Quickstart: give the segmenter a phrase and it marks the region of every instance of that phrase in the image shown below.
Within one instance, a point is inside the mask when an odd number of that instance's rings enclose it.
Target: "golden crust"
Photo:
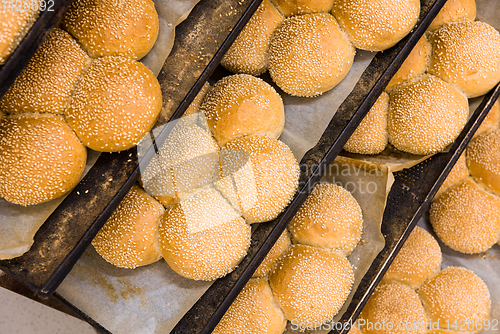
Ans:
[[[335,0],[271,0],[278,10],[286,17],[296,15],[308,14],[313,13],[319,13],[330,12],[334,4]]]
[[[2,2],[2,7],[0,11],[0,65],[3,65],[24,37],[36,20],[39,14],[39,10],[33,10],[30,5],[29,10],[16,10],[20,3],[14,2],[6,2]],[[15,6],[14,11],[12,8],[8,8],[10,4]],[[31,4],[31,2],[27,1],[20,4]]]
[[[459,158],[436,194],[436,198],[443,193],[452,186],[458,182],[465,178],[469,175],[469,171],[467,167],[465,156],[465,151]]]
[[[500,130],[497,130],[481,135],[473,140],[469,145],[467,149],[467,164],[471,174],[475,179],[478,182],[498,195],[500,195]]]
[[[464,20],[474,21],[476,14],[476,4],[475,0],[447,0],[442,8],[438,14],[435,18],[431,23],[428,29],[430,31],[436,30],[446,23],[455,22],[459,21]]]
[[[286,229],[276,242],[268,253],[263,261],[254,273],[252,277],[263,277],[268,276],[272,268],[277,261],[280,256],[290,247],[291,243],[288,231]]]

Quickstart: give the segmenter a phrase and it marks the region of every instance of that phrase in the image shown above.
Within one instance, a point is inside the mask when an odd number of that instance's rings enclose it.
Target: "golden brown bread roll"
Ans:
[[[438,14],[431,23],[428,29],[430,32],[439,28],[443,25],[447,23],[459,21],[466,20],[474,21],[476,14],[476,4],[475,0],[447,0],[442,8]]]
[[[68,123],[87,147],[97,151],[112,152],[126,150],[136,145],[147,132],[151,130],[160,112],[162,105],[162,97],[159,83],[150,70],[140,63],[124,57],[103,57],[93,61],[80,80],[75,90],[69,108],[64,112]]]
[[[438,320],[441,328],[447,329],[449,323],[450,329],[463,332],[475,333],[481,331],[477,329],[484,327],[483,321],[490,317],[491,304],[488,288],[481,278],[471,271],[465,268],[459,267],[448,267],[440,272],[439,274],[422,285],[418,292],[424,305],[430,316],[430,321],[437,324]],[[467,321],[473,322],[470,328],[467,328]],[[458,325],[456,329],[451,326],[455,323]]]
[[[481,124],[479,128],[474,135],[474,137],[476,137],[491,130],[498,128],[500,117],[500,101],[497,100],[497,101],[492,107]]]
[[[494,87],[500,80],[500,33],[491,26],[485,23],[477,21],[463,21],[446,24],[431,35],[430,40],[433,45],[433,52],[430,63],[429,72],[458,87],[470,98],[479,96],[484,94]]]
[[[217,82],[202,102],[200,109],[206,116],[208,125],[219,145],[223,146],[228,142],[238,137],[248,135],[266,135],[276,139],[281,135],[285,121],[284,106],[280,96],[273,87],[261,79],[245,74],[236,74],[238,75],[227,76]]]
[[[280,334],[285,330],[286,324],[286,320],[282,311],[273,295],[267,279],[250,279],[223,317],[213,332],[215,334],[253,334],[257,333]]]
[[[336,18],[341,26],[346,32],[354,46],[360,49],[372,51],[381,51],[390,48],[398,42],[410,32],[417,22],[420,12],[420,1],[416,0],[402,0],[398,1],[386,0],[337,0],[333,6],[332,13]]]
[[[61,116],[50,114],[39,114],[23,113],[23,114],[7,116],[0,122],[0,196],[10,202],[26,206],[46,202],[59,197],[69,192],[79,181],[84,171],[87,156],[85,148],[78,138],[65,122]]]
[[[307,322],[320,323],[331,320],[340,309],[349,295],[354,279],[354,275],[350,264],[347,258],[333,251],[298,244],[292,246],[279,260],[270,275],[269,279],[272,290],[285,314],[287,319],[299,323]]]
[[[299,168],[297,161],[288,147],[278,140],[265,136],[248,136],[237,138],[226,144],[220,151],[222,177],[230,181],[233,188],[227,187],[221,190],[234,206],[239,209],[248,223],[255,223],[268,221],[277,217],[284,209],[292,199],[298,186]]]
[[[169,208],[161,218],[159,232],[159,241],[163,257],[173,270],[184,277],[196,280],[213,280],[223,276],[232,271],[245,255],[250,244],[251,228],[234,210],[217,191],[211,188],[204,188],[177,204]]]
[[[28,10],[17,10],[20,3],[4,1],[2,3],[2,7],[0,11],[0,65],[3,65],[17,47],[38,17],[39,11],[31,8]],[[21,3],[22,6],[25,3]]]
[[[183,117],[186,116],[192,115],[200,112],[200,107],[203,100],[208,92],[210,91],[211,87],[210,83],[208,81],[204,83],[204,84],[200,90],[183,115]]]
[[[463,179],[469,175],[469,171],[467,167],[465,156],[465,152],[461,154],[461,155],[456,163],[448,175],[445,180],[436,194],[436,198],[443,193],[453,185],[459,181]]]
[[[389,95],[385,92],[382,93],[355,131],[344,146],[344,150],[352,153],[363,154],[377,154],[381,152],[386,148],[388,141],[387,121],[389,102]]]
[[[437,241],[429,232],[418,226],[416,226],[397,255],[384,277],[385,280],[395,280],[408,285],[413,288],[418,288],[423,282],[437,274],[440,270],[442,259],[442,255],[440,247]]]
[[[108,262],[118,267],[127,268],[133,268],[150,264],[158,261],[161,257],[158,241],[158,230],[159,220],[165,211],[162,205],[138,186],[134,185],[121,202],[111,216],[92,241],[92,244],[98,253]]]
[[[154,44],[158,35],[159,26],[158,15],[152,0],[122,0],[118,1],[112,0],[74,0],[64,17],[62,23],[63,28],[73,35],[93,59],[104,56],[124,56],[134,59],[141,59],[150,51]]]
[[[268,253],[263,261],[259,266],[254,273],[252,277],[263,277],[268,276],[273,266],[281,255],[290,247],[291,243],[289,235],[287,230],[285,230],[276,242]]]
[[[456,139],[466,123],[469,113],[468,99],[461,92],[451,85],[432,75],[425,75],[400,85],[391,92],[388,119],[389,142],[401,151],[422,155],[432,154],[443,150]]]
[[[321,94],[331,89],[344,79],[352,66],[355,50],[349,40],[341,30],[333,16],[327,13],[309,14],[287,18],[274,34],[271,43],[270,49],[269,72],[274,82],[285,92],[293,96],[312,97]]]
[[[268,0],[264,0],[228,50],[222,59],[221,65],[233,73],[243,73],[257,76],[263,73],[268,69],[269,63],[269,48],[272,35],[276,29],[283,21],[283,17]]]
[[[285,16],[299,15],[313,13],[318,13],[329,12],[332,8],[335,0],[272,0],[272,2],[281,13]]]
[[[446,245],[455,250],[465,253],[471,254],[483,252],[493,246],[500,239],[500,198],[489,193],[468,177],[453,187],[443,194],[432,203],[430,211],[430,221],[436,234]]]
[[[346,256],[350,254],[356,246],[360,240],[363,227],[363,220],[361,208],[354,197],[346,190],[339,185],[327,183],[319,183],[313,190],[290,223],[289,228],[294,242],[334,250]]]
[[[408,81],[421,75],[424,74],[428,67],[431,53],[432,51],[432,46],[424,34],[417,43],[409,55],[403,63],[400,68],[392,78],[386,88],[386,91],[390,91],[403,82]]]
[[[0,108],[8,113],[25,112],[46,112],[62,114],[68,105],[69,99],[81,74],[86,66],[90,63],[90,59],[69,34],[61,29],[55,28],[49,35],[10,88],[0,101]]]
[[[500,130],[497,130],[481,135],[473,140],[469,145],[467,149],[467,162],[471,175],[474,176],[475,180],[490,190],[500,195]]]
[[[382,282],[377,287],[365,306],[358,321],[361,331],[367,334],[403,333],[414,334],[423,334],[427,332],[427,328],[428,322],[425,310],[416,292],[407,285],[397,282]],[[371,326],[367,325],[371,322]]]

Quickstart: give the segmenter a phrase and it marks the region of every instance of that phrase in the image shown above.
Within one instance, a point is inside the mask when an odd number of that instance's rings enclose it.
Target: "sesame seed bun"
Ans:
[[[269,48],[272,35],[276,29],[283,21],[283,17],[268,0],[264,0],[253,15],[250,20],[245,26],[235,41],[231,46],[222,59],[221,63],[225,68],[234,73],[243,73],[253,75],[259,75],[263,73],[268,69],[269,63]]]
[[[159,220],[165,210],[162,205],[138,186],[134,185],[121,202],[111,216],[92,241],[92,244],[98,253],[108,262],[118,267],[127,268],[133,268],[150,264],[158,261],[161,257],[158,244],[158,228]]]
[[[391,91],[388,118],[389,142],[399,150],[415,154],[424,155],[435,153],[443,150],[454,141],[467,122],[469,111],[468,99],[461,92],[451,85],[432,75],[424,75],[407,83],[402,84]]]
[[[335,252],[304,245],[293,245],[280,259],[269,276],[270,285],[274,294],[278,300],[288,320],[300,323],[305,322],[312,322],[319,323],[331,320],[340,309],[349,295],[354,279],[352,268],[347,258]]]
[[[384,277],[387,280],[395,280],[408,285],[414,289],[418,287],[427,279],[436,275],[440,270],[442,259],[442,255],[440,247],[436,239],[428,232],[422,228],[417,226],[412,232],[407,240],[397,255]]]
[[[353,196],[346,190],[342,187],[335,184],[325,183],[319,183],[313,190],[290,223],[289,228],[291,232],[293,242],[308,245],[335,250],[346,256],[350,254],[356,246],[360,240],[363,226],[362,210]]]
[[[387,121],[389,102],[389,95],[385,92],[382,93],[355,131],[344,146],[344,150],[352,153],[363,154],[377,154],[381,152],[386,148],[388,141]]]
[[[430,211],[430,221],[436,234],[446,245],[455,250],[465,253],[471,254],[483,252],[490,248],[499,240],[500,234],[500,198],[487,192],[469,177],[468,177],[453,187],[432,203]]]
[[[85,148],[80,141],[61,116],[50,114],[36,114],[24,113],[18,115],[6,116],[0,124],[0,196],[10,202],[26,206],[46,202],[59,197],[69,192],[79,181],[84,171],[87,156]]]
[[[410,334],[426,334],[428,321],[424,308],[416,292],[407,285],[397,282],[382,282],[377,287],[365,306],[360,316],[360,318],[368,322],[372,323],[372,326],[360,327],[363,332],[369,334],[401,333]],[[402,328],[408,324],[409,328]],[[392,324],[393,328],[389,328]]]
[[[335,2],[331,13],[336,17],[340,25],[346,32],[354,46],[362,50],[377,51],[382,51],[393,46],[409,33],[413,28],[417,22],[420,12],[420,0],[403,0],[399,1],[385,0],[340,0]]]
[[[46,112],[62,114],[67,106],[78,79],[91,60],[69,34],[56,27],[49,35],[10,88],[0,101],[0,108],[8,113],[25,112]]]
[[[104,56],[123,56],[135,59],[141,59],[151,50],[158,36],[159,26],[158,16],[153,1],[149,0],[74,0],[64,17],[62,23],[63,28],[73,35],[93,59]]]
[[[271,0],[278,10],[285,16],[299,15],[303,14],[316,13],[320,13],[329,12],[332,8],[335,0],[292,0],[294,1],[286,0]]]
[[[445,327],[449,324],[457,323],[460,328],[464,321],[474,321],[474,326],[467,332],[475,333],[484,320],[488,319],[490,315],[490,296],[488,288],[481,278],[471,271],[465,268],[459,267],[448,267],[440,272],[437,276],[429,280],[420,288],[418,292],[424,305],[428,312],[431,322],[435,323],[439,321],[441,327]]]
[[[39,14],[39,11],[34,11],[30,8],[27,10],[17,10],[9,8],[9,4],[17,7],[19,3],[13,2],[2,2],[2,10],[0,10],[0,64],[2,66],[16,48],[34,23]]]
[[[424,74],[428,67],[432,50],[432,46],[424,34],[417,43],[409,55],[403,63],[400,68],[393,77],[387,86],[385,91],[390,91],[403,82],[408,81],[419,76]]]
[[[446,24],[430,36],[430,40],[434,47],[429,68],[429,73],[439,76],[444,80],[457,86],[470,98],[479,96],[484,94],[494,87],[500,80],[500,33],[488,24],[477,21],[462,21]]]
[[[251,228],[232,208],[216,190],[209,188],[204,188],[181,202],[169,208],[162,217],[160,222],[159,239],[162,255],[171,268],[176,272],[184,277],[196,280],[213,280],[226,275],[233,270],[246,254],[251,238]]]
[[[276,242],[268,253],[263,261],[254,273],[252,277],[264,277],[269,275],[273,266],[277,261],[280,256],[290,247],[291,243],[288,231],[286,229]]]
[[[355,53],[355,49],[345,35],[340,29],[334,17],[327,13],[309,14],[287,18],[274,34],[271,43],[269,72],[274,82],[285,92],[293,96],[312,97],[321,94],[331,89],[344,79],[352,65]]]
[[[474,21],[476,14],[476,4],[475,0],[447,0],[442,8],[430,25],[428,29],[430,31],[436,30],[446,23],[455,22],[465,20]]]
[[[481,124],[479,128],[474,135],[474,137],[476,137],[482,134],[492,130],[498,128],[500,117],[500,101],[497,100],[497,101],[492,107]]]
[[[250,279],[223,317],[213,332],[215,334],[253,334],[257,333],[280,334],[284,332],[286,325],[286,319],[276,300],[266,279]]]
[[[150,70],[137,61],[122,57],[103,57],[93,61],[82,77],[74,93],[69,107],[65,112],[66,120],[87,147],[97,151],[112,152],[125,150],[135,146],[146,133],[151,130],[160,112],[162,105],[162,97],[159,83]]]
[[[233,139],[244,135],[266,135],[277,139],[282,133],[285,121],[284,106],[280,96],[273,87],[261,79],[245,74],[239,74],[225,77],[218,81],[202,102],[200,109],[206,116],[208,125],[218,143],[222,146]]]
[[[481,135],[473,140],[469,145],[467,149],[467,162],[471,175],[474,176],[475,180],[490,190],[500,195],[500,130],[495,130],[495,131]]]
[[[203,100],[209,91],[210,91],[211,87],[210,83],[208,81],[204,83],[204,84],[194,99],[186,110],[182,117],[184,117],[196,114],[196,113],[200,113],[200,107]]]
[[[270,137],[262,136],[247,136],[237,138],[225,145],[220,151],[222,176],[233,180],[234,191],[232,195],[226,188],[225,195],[231,198],[235,206],[239,208],[248,223],[255,223],[269,221],[277,217],[285,208],[293,197],[298,186],[299,170],[298,163],[289,148],[283,143]]]
[[[456,163],[441,186],[436,195],[436,198],[447,190],[452,186],[468,176],[469,176],[469,171],[467,167],[465,156],[465,152],[461,154],[461,155]]]

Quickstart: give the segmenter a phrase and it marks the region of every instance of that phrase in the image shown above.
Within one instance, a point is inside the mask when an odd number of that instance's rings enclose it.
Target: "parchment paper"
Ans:
[[[11,204],[0,198],[0,260],[8,259],[20,256],[29,250],[33,242],[33,237],[43,223],[57,207],[65,197],[61,197],[52,201],[34,206],[24,207],[17,205]],[[186,18],[191,10],[200,0],[153,0],[159,15],[159,36],[152,49],[141,61],[156,75],[158,75],[164,62],[171,50],[174,42],[174,31],[176,26]],[[93,165],[100,153],[88,150],[88,159],[85,174]]]

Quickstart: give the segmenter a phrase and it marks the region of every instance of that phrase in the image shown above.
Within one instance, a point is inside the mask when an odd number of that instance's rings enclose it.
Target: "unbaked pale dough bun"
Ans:
[[[240,209],[241,213],[248,223],[254,223],[270,221],[278,216],[292,199],[298,186],[299,166],[291,150],[281,141],[265,136],[255,136],[237,137],[220,150],[222,176],[224,180],[232,181],[232,186],[221,188],[221,190],[234,206]]]
[[[418,291],[422,301],[430,316],[430,321],[434,323],[439,321],[441,328],[446,328],[449,323],[450,327],[455,321],[458,325],[458,330],[467,320],[475,322],[467,332],[472,333],[478,332],[477,328],[484,328],[483,321],[489,318],[491,303],[488,288],[481,278],[471,271],[462,267],[448,267],[440,272],[437,276],[426,282]]]
[[[165,211],[162,205],[138,186],[134,185],[121,202],[111,216],[92,241],[92,244],[98,253],[108,262],[118,267],[127,268],[134,268],[154,263],[160,259],[161,255],[158,244],[158,231],[159,219]]]
[[[432,203],[430,211],[430,221],[438,237],[448,246],[455,250],[465,253],[471,254],[483,252],[490,248],[499,240],[500,234],[500,198],[489,193],[468,177],[449,190]]]
[[[476,14],[476,4],[475,0],[447,0],[442,8],[430,25],[428,29],[430,31],[436,30],[443,25],[447,23],[460,21],[465,20],[474,21]]]
[[[392,47],[411,31],[417,22],[420,12],[420,0],[401,0],[397,1],[389,0],[337,0],[333,6],[332,13],[337,19],[340,25],[346,32],[355,47],[365,50],[374,51],[381,51]]]
[[[343,305],[350,292],[354,279],[352,267],[346,257],[335,252],[305,245],[295,244],[278,261],[269,277],[270,285],[284,312],[287,319],[298,323],[307,322],[320,323],[331,320]]]
[[[420,300],[418,295],[413,289],[406,285],[398,282],[382,282],[377,287],[365,306],[359,318],[371,323],[373,326],[360,326],[363,333],[370,334],[394,334],[398,333],[413,334],[423,334],[427,332],[427,326],[428,322],[425,310]]]
[[[283,21],[283,17],[268,0],[264,0],[258,8],[224,56],[220,64],[233,73],[243,73],[253,75],[259,75],[263,73],[268,69],[269,63],[269,48],[272,35],[276,29]]]
[[[387,280],[395,280],[408,285],[413,288],[417,288],[427,279],[437,274],[440,270],[442,259],[442,255],[440,247],[436,239],[428,232],[422,228],[417,226],[412,232],[402,248],[397,255],[384,277]]]
[[[476,137],[491,130],[496,129],[498,128],[500,117],[500,101],[497,100],[497,101],[492,107],[487,115],[474,135],[474,137]]]
[[[159,232],[159,241],[163,257],[172,269],[184,277],[196,280],[214,280],[227,274],[232,271],[245,255],[250,244],[251,234],[251,228],[225,200],[217,191],[211,188],[204,188],[181,202],[169,208],[161,218]]]
[[[233,139],[244,135],[266,135],[277,139],[282,133],[285,121],[284,106],[280,96],[273,87],[261,79],[245,74],[236,74],[238,75],[227,76],[217,82],[202,102],[200,109],[206,116],[208,125],[218,143],[222,146]]]
[[[46,202],[59,197],[69,192],[79,181],[84,171],[87,156],[85,148],[75,134],[67,125],[62,117],[51,114],[37,114],[26,113],[18,115],[6,116],[0,123],[0,196],[10,202],[26,206]]]
[[[470,175],[468,170],[464,151],[461,155],[443,183],[435,196],[437,197],[443,193],[453,185]]]
[[[48,36],[8,91],[0,101],[0,108],[8,113],[25,112],[48,112],[62,114],[67,106],[78,79],[91,60],[73,38],[65,31],[55,28]]]
[[[495,130],[495,131],[481,135],[473,140],[469,145],[467,149],[467,163],[471,174],[477,181],[488,189],[500,195],[500,130]]]
[[[334,4],[335,0],[271,0],[276,7],[283,15],[288,16],[305,14],[314,13],[320,13],[329,12],[332,8]]]
[[[298,243],[335,250],[346,256],[350,254],[356,246],[360,240],[363,226],[362,210],[356,200],[349,192],[339,185],[327,183],[319,183],[313,190],[290,223],[289,228],[291,232],[294,243]]]
[[[390,91],[403,82],[408,81],[419,76],[424,74],[428,67],[432,50],[432,46],[424,34],[417,43],[413,49],[389,83],[386,88],[386,91]]]
[[[254,273],[252,277],[264,277],[269,275],[273,266],[281,255],[290,247],[291,243],[288,231],[285,230],[268,253],[263,261]]]
[[[500,80],[500,33],[488,24],[477,21],[463,21],[446,24],[430,36],[430,40],[433,45],[433,52],[428,72],[436,75],[460,88],[469,98],[476,97],[484,94],[494,87]]]
[[[319,14],[309,14],[287,18],[274,34],[270,45],[270,61],[269,72],[274,82],[285,92],[293,96],[312,97],[321,94],[331,89],[344,79],[352,66],[355,50],[349,40],[340,29],[334,17],[326,12]]]
[[[33,11],[31,7],[27,10],[16,10],[20,3],[4,1],[6,2],[2,2],[2,7],[0,11],[0,65],[3,65],[24,37],[36,20],[39,13],[38,11]],[[21,3],[22,6],[25,3]]]
[[[377,154],[381,152],[386,148],[388,141],[387,121],[389,101],[389,95],[385,92],[382,93],[355,131],[344,146],[344,150],[352,153],[363,154]]]
[[[153,1],[149,0],[76,0],[71,5],[64,17],[62,23],[63,28],[75,37],[92,58],[107,56],[124,56],[134,59],[141,59],[151,50],[158,36],[159,26],[158,16]]]
[[[401,85],[391,92],[388,119],[389,142],[399,150],[415,154],[424,155],[435,153],[441,151],[454,141],[460,133],[467,121],[469,113],[468,99],[458,90],[451,85],[432,75],[425,75]]]
[[[93,61],[80,80],[74,93],[69,107],[65,112],[66,120],[87,147],[97,151],[112,152],[126,150],[136,145],[147,132],[151,130],[161,110],[162,104],[161,90],[158,82],[151,71],[139,62],[123,57],[103,57]]]
[[[250,279],[225,314],[213,332],[215,334],[254,334],[258,333],[275,334],[280,334],[284,332],[286,325],[286,320],[282,311],[277,301],[273,295],[267,279]]]

